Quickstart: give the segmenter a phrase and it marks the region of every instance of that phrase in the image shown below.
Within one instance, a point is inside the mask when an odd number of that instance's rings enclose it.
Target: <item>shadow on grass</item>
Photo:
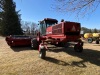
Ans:
[[[68,54],[82,59],[83,60],[78,62],[74,61],[73,60],[72,64],[79,66],[78,64],[82,64],[85,68],[86,65],[84,65],[85,62],[89,62],[95,65],[100,66],[100,51],[89,49],[84,49],[82,53],[75,52],[72,47],[68,47],[70,48],[66,48],[54,49],[50,51],[57,52],[64,52]],[[67,59],[67,58],[66,57],[66,59]]]
[[[58,65],[67,66],[75,66],[83,68],[87,66],[81,61],[79,62],[73,62],[70,64],[64,61],[60,60],[50,57],[46,57],[44,60],[48,61],[52,63],[54,63]]]
[[[15,47],[10,47],[14,52],[18,52],[23,51],[34,50],[30,48],[32,47],[28,46],[17,46]]]
[[[69,65],[69,64],[63,61],[50,57],[45,57],[44,61],[45,60],[59,65],[65,66]]]

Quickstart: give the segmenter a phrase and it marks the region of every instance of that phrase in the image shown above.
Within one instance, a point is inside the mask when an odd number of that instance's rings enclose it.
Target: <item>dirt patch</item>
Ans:
[[[37,50],[33,50],[29,47],[25,47],[11,48],[6,44],[5,39],[5,38],[0,37],[0,75],[100,75],[100,45],[97,45],[93,43],[91,44],[85,43],[84,46],[84,51],[81,53],[74,52],[73,47],[65,48],[58,47],[52,46],[51,47],[49,52],[48,50],[46,56],[45,60],[39,58],[39,54]]]

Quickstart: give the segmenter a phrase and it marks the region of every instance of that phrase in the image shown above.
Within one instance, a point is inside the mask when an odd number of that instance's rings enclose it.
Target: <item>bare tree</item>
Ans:
[[[36,35],[37,28],[38,28],[36,23],[31,23],[31,33],[32,35]]]
[[[100,3],[100,0],[55,0],[55,3],[54,8],[58,10],[58,11],[65,12],[69,13],[67,12],[74,13],[78,16],[80,15],[85,16],[87,14],[91,14],[89,13],[94,12]]]
[[[28,35],[35,35],[36,33],[37,28],[37,24],[33,22],[23,21],[22,22],[22,28],[25,34]]]
[[[30,22],[25,21],[25,23],[23,20],[22,24],[22,28],[24,32],[24,34],[29,35],[30,35]]]

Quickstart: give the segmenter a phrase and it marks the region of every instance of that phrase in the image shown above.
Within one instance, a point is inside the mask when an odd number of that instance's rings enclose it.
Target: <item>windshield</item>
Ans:
[[[54,21],[42,21],[40,24],[40,33],[43,35],[47,34],[46,33],[46,28],[56,24],[58,23]]]
[[[40,33],[43,35],[47,34],[46,33],[46,27],[45,23],[40,23]]]
[[[47,27],[57,24],[57,22],[53,22],[49,21],[51,22],[46,22],[46,27]]]
[[[55,22],[51,23],[53,22],[47,22],[46,25],[47,27],[57,24]]]

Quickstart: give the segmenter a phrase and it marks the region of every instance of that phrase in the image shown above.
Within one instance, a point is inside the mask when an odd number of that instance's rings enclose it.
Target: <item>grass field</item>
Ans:
[[[47,51],[46,58],[44,60],[39,58],[39,52],[37,50],[33,50],[29,47],[25,47],[11,48],[6,44],[5,38],[1,37],[0,38],[0,75],[100,75],[100,44],[98,45],[93,43],[91,44],[85,43],[83,47],[84,49],[85,50],[81,53],[74,52],[73,47],[65,48],[58,47],[52,46],[50,46],[50,49],[51,50]]]

